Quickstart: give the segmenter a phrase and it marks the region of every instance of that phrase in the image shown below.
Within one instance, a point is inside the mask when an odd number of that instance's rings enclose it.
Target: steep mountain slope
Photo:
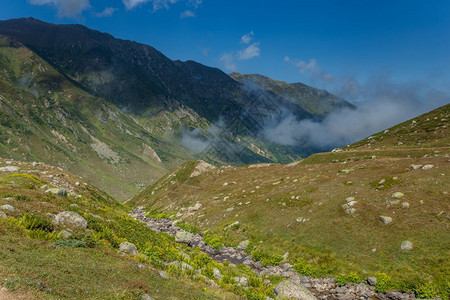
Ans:
[[[150,134],[131,118],[120,111],[112,104],[101,98],[93,97],[66,79],[50,65],[20,43],[11,38],[0,37],[0,121],[0,152],[3,156],[30,161],[42,161],[59,165],[76,173],[123,201],[180,162],[190,157],[175,144],[167,142]]]
[[[310,114],[322,117],[334,110],[346,107],[351,108],[355,107],[348,102],[335,96],[324,90],[316,89],[301,83],[287,83],[282,81],[278,81],[262,75],[256,74],[242,74],[234,72],[229,75],[237,81],[244,83],[250,81],[259,85],[262,89],[267,90],[298,105],[304,109]]]
[[[240,83],[218,69],[208,67],[192,61],[183,62],[171,60],[152,47],[134,42],[117,39],[108,34],[98,32],[79,25],[56,25],[43,22],[32,18],[0,21],[0,34],[13,37],[28,47],[49,63],[64,76],[92,95],[106,99],[134,118],[148,131],[157,136],[165,139],[169,136],[178,142],[182,141],[186,131],[196,129],[199,137],[209,147],[191,153],[211,162],[222,164],[245,164],[259,162],[286,162],[322,149],[307,147],[289,147],[276,145],[265,139],[261,133],[268,120],[279,117],[282,110],[288,110],[298,118],[311,118],[323,116],[324,110],[321,103],[330,110],[329,102],[333,103],[337,101],[335,97],[327,93],[323,93],[314,98],[314,103],[301,100],[311,92],[305,86],[305,93],[299,90],[292,95],[296,100],[285,98],[280,90],[248,89],[245,84]],[[313,112],[316,104],[320,113]],[[345,101],[339,100],[342,105]]]
[[[283,253],[288,253],[289,260],[301,274],[323,277],[331,275],[340,280],[356,282],[369,276],[376,276],[379,282],[377,289],[413,290],[419,297],[430,298],[438,296],[446,300],[450,290],[450,265],[448,259],[450,248],[450,205],[449,201],[450,175],[450,108],[449,104],[349,146],[332,152],[315,154],[304,160],[287,165],[261,164],[238,168],[232,167],[209,169],[194,162],[183,165],[131,200],[133,205],[144,205],[149,212],[171,215],[215,237],[226,244],[235,245],[244,240],[250,240],[253,248],[252,256],[268,264],[276,264]],[[201,208],[194,212],[188,208],[194,206]]]

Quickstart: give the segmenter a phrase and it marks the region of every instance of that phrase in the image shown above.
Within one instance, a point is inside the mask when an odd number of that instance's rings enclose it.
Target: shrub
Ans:
[[[354,272],[351,272],[346,275],[340,274],[335,278],[336,283],[340,286],[342,286],[348,283],[360,283],[361,281],[360,277]]]
[[[423,298],[430,299],[434,298],[438,296],[438,292],[436,288],[433,284],[429,283],[421,283],[416,286],[414,290],[415,293],[418,298]]]
[[[41,230],[47,232],[52,232],[54,229],[53,224],[49,221],[43,218],[34,215],[29,213],[25,213],[23,217],[20,220],[20,225],[21,225],[27,229],[32,230]]]
[[[392,284],[391,279],[387,274],[383,273],[376,273],[375,276],[377,278],[377,282],[375,288],[376,291],[379,292],[385,292],[390,288]]]
[[[29,237],[34,239],[38,239],[50,241],[53,241],[59,238],[60,236],[60,234],[55,232],[49,232],[39,229],[35,229],[37,230],[28,230],[26,234]]]
[[[298,258],[295,263],[294,266],[294,270],[300,274],[306,276],[312,276],[313,272],[313,268],[311,265],[306,263],[303,258]]]
[[[261,252],[257,250],[256,250],[252,252],[251,251],[251,255],[254,260],[260,261],[263,266],[277,266],[280,264],[283,259],[281,255],[273,255]]]

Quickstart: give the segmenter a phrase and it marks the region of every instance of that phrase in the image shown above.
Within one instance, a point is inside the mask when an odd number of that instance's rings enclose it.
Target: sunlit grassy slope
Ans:
[[[319,153],[299,162],[287,165],[252,165],[240,168],[231,167],[217,168],[194,177],[190,176],[197,162],[186,163],[134,198],[131,203],[137,205],[145,205],[151,213],[160,212],[175,214],[191,225],[214,234],[228,244],[234,245],[248,238],[255,247],[255,252],[270,255],[282,255],[287,252],[292,263],[299,259],[312,268],[309,273],[317,276],[334,275],[355,271],[363,278],[379,272],[387,273],[392,279],[391,289],[414,290],[420,296],[440,295],[445,298],[449,295],[450,258],[450,105],[446,105],[347,147],[328,153]],[[342,206],[350,201],[349,196],[354,198],[356,211],[352,214],[347,213]],[[411,241],[415,247],[409,251],[401,251],[400,246],[406,240]],[[186,207],[192,206],[198,202],[203,205],[195,214],[187,213]],[[392,217],[392,223],[384,225],[379,216]],[[236,221],[240,223],[232,229],[223,229]],[[392,197],[397,191],[405,195],[400,198]],[[424,289],[431,289],[432,293],[420,293]],[[433,165],[424,168],[410,165]]]
[[[0,172],[0,271],[1,299],[140,299],[145,293],[156,299],[239,299],[237,295],[219,288],[215,288],[173,267],[166,266],[163,262],[187,259],[182,257],[181,252],[189,253],[193,266],[198,257],[202,257],[204,266],[212,262],[186,246],[175,244],[172,237],[162,234],[158,234],[128,216],[129,208],[117,202],[76,176],[51,166],[41,164],[36,166],[30,164],[13,161],[7,164],[7,160],[0,159],[0,167],[11,166],[21,167],[18,172]],[[67,224],[52,224],[53,215],[63,211],[76,212],[86,219],[88,228],[82,228]],[[125,241],[135,243],[140,253],[145,253],[149,256],[119,255],[118,244]],[[60,197],[51,193],[46,193],[39,187],[43,185],[63,187],[70,193],[67,197]],[[164,279],[158,274],[163,269],[169,274],[170,278]],[[72,233],[71,237],[63,237],[61,230]],[[218,264],[213,266],[220,268],[226,274],[225,266]],[[6,209],[4,205],[13,206],[13,211]]]

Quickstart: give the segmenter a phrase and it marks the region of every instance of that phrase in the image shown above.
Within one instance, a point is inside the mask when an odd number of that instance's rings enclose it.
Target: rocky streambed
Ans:
[[[416,299],[413,293],[390,292],[386,293],[380,293],[376,292],[374,286],[376,282],[368,279],[368,283],[350,284],[343,286],[338,286],[333,277],[321,278],[313,278],[309,276],[302,276],[294,271],[293,267],[290,263],[285,263],[279,266],[264,266],[259,262],[254,260],[250,255],[244,252],[249,243],[243,242],[237,248],[225,246],[218,250],[206,244],[201,234],[193,234],[182,229],[176,225],[177,221],[166,219],[147,218],[142,207],[131,210],[130,216],[145,223],[148,228],[158,232],[163,232],[175,237],[176,242],[187,244],[192,247],[198,247],[213,259],[219,262],[227,261],[234,264],[244,264],[253,271],[260,276],[280,276],[286,279],[275,287],[275,294],[282,295],[295,299],[380,299],[403,300]]]

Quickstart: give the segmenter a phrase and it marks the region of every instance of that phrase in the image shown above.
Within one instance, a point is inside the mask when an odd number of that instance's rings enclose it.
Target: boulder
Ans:
[[[168,276],[167,272],[163,271],[159,271],[159,275],[160,277],[165,279],[169,279],[169,274]]]
[[[413,248],[413,243],[409,241],[403,241],[400,248],[402,249],[400,250],[407,251],[412,250]]]
[[[245,287],[249,286],[248,285],[248,281],[246,277],[237,277],[233,278],[235,279],[237,285]]]
[[[45,191],[50,188],[49,187],[48,185],[44,185],[39,188]]]
[[[213,275],[216,279],[220,280],[222,277],[222,275],[219,269],[215,268],[213,270]]]
[[[141,296],[141,300],[154,300],[154,298],[153,298],[149,295],[146,293]]]
[[[411,205],[407,202],[403,202],[402,205],[403,208],[409,208],[410,206]]]
[[[10,211],[14,211],[15,210],[14,207],[8,204],[4,204],[6,205],[1,205],[0,208],[2,210]]]
[[[59,224],[64,223],[83,228],[87,228],[87,222],[82,216],[75,212],[69,211],[65,211],[60,213],[59,213],[55,216],[54,221],[55,224]]]
[[[297,284],[289,280],[285,280],[277,284],[274,288],[274,292],[277,297],[275,298],[280,299],[289,299],[310,300],[315,300],[317,299],[307,288],[300,284]]]
[[[0,212],[0,219],[4,219],[8,217],[7,216],[5,212],[1,211]]]
[[[189,270],[193,270],[194,268],[190,265],[184,262],[181,262],[181,269],[184,271]]]
[[[64,238],[68,238],[73,234],[71,233],[70,232],[66,230],[61,230],[59,234],[63,236]]]
[[[132,243],[128,242],[124,242],[119,245],[119,249],[122,255],[123,254],[136,255],[138,254],[137,247]]]
[[[396,192],[392,194],[393,199],[394,198],[398,198],[396,199],[404,197],[404,194],[401,192]]]
[[[381,222],[383,222],[385,224],[390,224],[392,222],[392,218],[388,216],[380,216],[379,218]]]
[[[411,169],[416,170],[417,170],[423,167],[423,165],[419,164],[412,164],[410,165]]]
[[[238,246],[237,249],[242,250],[246,250],[250,243],[250,241],[248,240],[243,240],[245,241],[241,241]]]
[[[433,168],[435,166],[431,164],[427,164],[425,165],[420,169],[425,170],[429,170]]]
[[[377,282],[377,278],[375,277],[368,277],[367,279],[367,283],[371,286],[376,286]]]
[[[7,166],[5,167],[0,167],[0,172],[16,172],[20,170],[20,168],[16,166]]]
[[[188,244],[192,242],[194,239],[194,235],[186,231],[178,231],[175,236],[175,242],[184,243]]]

